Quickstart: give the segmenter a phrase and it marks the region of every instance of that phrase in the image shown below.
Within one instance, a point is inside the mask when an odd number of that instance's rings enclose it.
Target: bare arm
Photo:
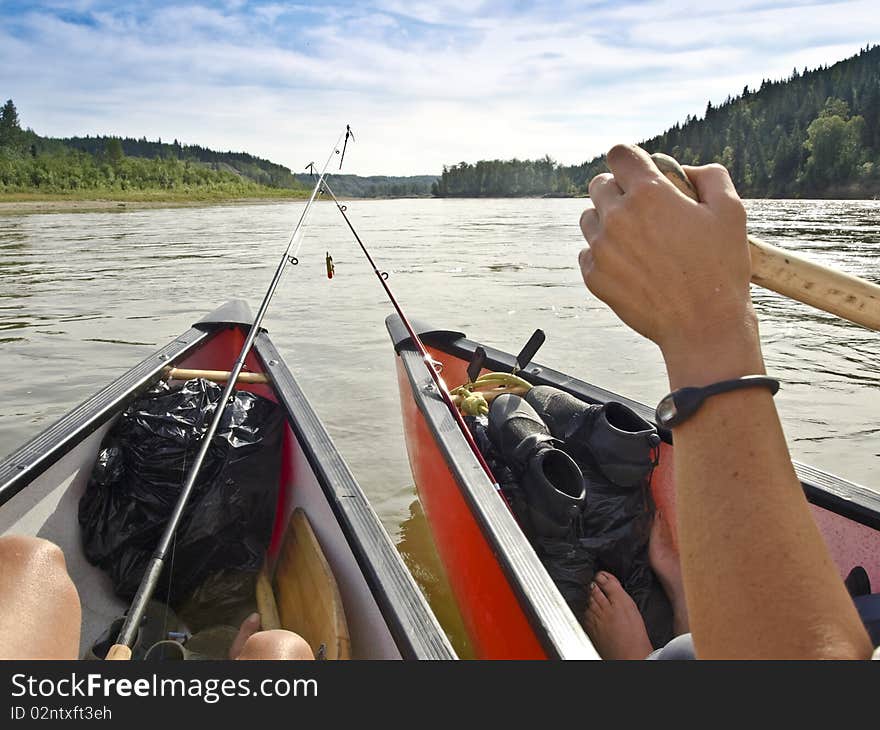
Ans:
[[[711,397],[695,415],[674,430],[679,545],[691,628],[699,658],[868,658],[872,652],[866,633],[815,524],[792,465],[771,394],[764,389],[749,389]],[[617,146],[607,156],[612,175],[599,175],[590,185],[593,206],[582,215],[581,225],[590,248],[581,253],[581,266],[587,286],[635,330],[655,341],[664,353],[671,388],[700,385],[765,371],[749,290],[749,263],[743,207],[725,170],[717,166],[687,169],[704,202],[696,203],[677,191],[656,169],[647,154],[640,148]]]

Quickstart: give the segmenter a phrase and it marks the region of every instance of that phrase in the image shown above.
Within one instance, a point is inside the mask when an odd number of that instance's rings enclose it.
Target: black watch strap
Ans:
[[[703,387],[687,387],[675,390],[663,398],[656,408],[655,417],[658,425],[669,428],[679,425],[695,413],[706,399],[715,395],[745,388],[761,387],[766,388],[774,395],[778,392],[780,385],[778,380],[762,375],[747,375],[739,378],[717,382]]]

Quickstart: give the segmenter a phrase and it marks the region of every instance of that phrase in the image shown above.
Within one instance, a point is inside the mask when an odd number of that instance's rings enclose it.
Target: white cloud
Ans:
[[[564,162],[579,162],[619,140],[643,139],[727,96],[798,68],[837,61],[880,37],[880,16],[866,0],[806,4],[757,2],[695,3],[678,0],[632,4],[565,2],[542,4],[514,12],[494,2],[411,2],[380,0],[367,10],[340,6],[302,7],[282,3],[203,5],[110,5],[96,1],[66,5],[79,13],[91,12],[96,26],[66,22],[47,11],[0,17],[0,94],[15,98],[24,122],[45,134],[112,133],[177,139],[227,149],[242,149],[297,168],[322,154],[347,122],[359,133],[346,165],[351,172],[402,174],[439,171],[443,164],[479,158],[550,155]]]

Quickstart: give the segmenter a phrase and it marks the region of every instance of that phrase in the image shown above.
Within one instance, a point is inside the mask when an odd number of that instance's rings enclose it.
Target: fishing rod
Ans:
[[[210,425],[201,440],[199,450],[187,476],[171,516],[143,576],[115,643],[108,653],[106,659],[131,659],[131,648],[135,640],[148,603],[157,587],[164,565],[165,559],[209,448],[224,413],[226,405],[232,401],[232,394],[239,376],[254,342],[267,309],[288,263],[297,264],[296,256],[302,243],[305,223],[312,206],[320,191],[330,164],[335,154],[340,154],[339,146],[344,136],[346,144],[352,132],[348,126],[335,143],[296,225],[238,356],[231,370]]]
[[[347,207],[340,202],[325,180],[322,185],[322,192],[328,195],[337,207],[372,268],[396,312],[400,318],[418,352],[424,361],[442,399],[449,409],[462,431],[465,438],[491,482],[499,492],[500,487],[474,439],[459,410],[456,406],[440,373],[441,364],[433,359],[406,316],[387,282],[388,273],[379,270],[373,258],[361,239],[346,213]]]

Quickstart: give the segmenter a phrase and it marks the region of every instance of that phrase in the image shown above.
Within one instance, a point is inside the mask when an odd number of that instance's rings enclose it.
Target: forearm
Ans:
[[[870,653],[868,638],[814,522],[791,462],[771,393],[755,387],[709,398],[695,415],[674,430],[679,545],[690,621],[698,656],[702,658],[847,658],[869,657]],[[672,389],[764,372],[753,314],[745,316],[745,326],[732,328],[707,346],[674,347],[664,352]]]

